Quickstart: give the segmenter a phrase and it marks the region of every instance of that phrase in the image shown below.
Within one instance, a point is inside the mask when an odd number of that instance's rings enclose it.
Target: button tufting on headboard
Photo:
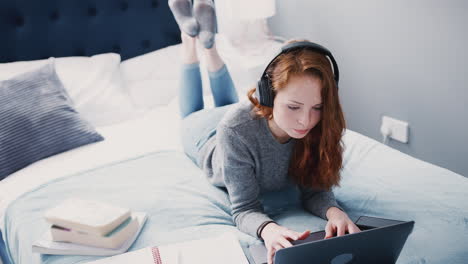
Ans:
[[[152,6],[153,8],[157,8],[159,4],[157,0],[153,0],[152,2]]]
[[[88,8],[88,15],[91,16],[96,16],[97,14],[97,9],[95,7],[92,7]]]
[[[16,26],[21,27],[24,25],[24,18],[22,17],[16,17],[15,22]]]
[[[121,5],[121,9],[122,11],[126,11],[128,8],[128,3],[126,2],[122,2]]]
[[[49,15],[51,16],[49,16],[52,21],[56,21],[59,17],[58,11],[54,11]]]

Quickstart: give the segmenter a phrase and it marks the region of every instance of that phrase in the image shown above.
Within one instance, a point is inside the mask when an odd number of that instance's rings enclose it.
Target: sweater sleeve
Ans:
[[[327,210],[331,207],[336,207],[343,211],[344,211],[338,204],[332,191],[328,191],[316,190],[311,188],[299,186],[301,194],[301,200],[304,208],[311,213],[322,218],[322,219],[327,220],[326,214]]]
[[[218,131],[218,138],[217,153],[221,163],[221,172],[228,192],[231,205],[231,213],[234,221],[239,230],[252,236],[257,237],[257,230],[263,222],[273,220],[264,213],[262,203],[259,201],[260,189],[255,173],[255,162],[252,155],[248,149],[247,145],[243,142],[240,136],[231,128],[222,126]]]

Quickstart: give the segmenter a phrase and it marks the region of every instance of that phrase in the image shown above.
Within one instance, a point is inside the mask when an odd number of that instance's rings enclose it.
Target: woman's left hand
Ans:
[[[327,211],[326,216],[327,214],[328,221],[325,230],[326,232],[325,239],[330,238],[335,236],[342,236],[347,233],[351,234],[356,233],[361,231],[351,220],[346,213],[335,207],[330,207]]]

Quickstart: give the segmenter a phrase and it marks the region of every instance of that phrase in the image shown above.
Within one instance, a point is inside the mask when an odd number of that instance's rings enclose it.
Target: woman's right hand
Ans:
[[[290,241],[295,240],[301,240],[307,238],[310,234],[310,230],[307,230],[302,233],[300,233],[279,225],[275,223],[270,223],[264,227],[260,235],[263,239],[268,252],[267,255],[268,264],[273,264],[273,258],[275,253],[280,249],[285,248],[293,246]]]

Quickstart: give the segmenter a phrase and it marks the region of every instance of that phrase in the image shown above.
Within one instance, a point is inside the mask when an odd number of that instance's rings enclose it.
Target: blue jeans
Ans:
[[[199,63],[183,65],[180,85],[179,90],[179,99],[180,113],[182,118],[181,129],[182,144],[185,152],[190,159],[198,166],[198,154],[200,150],[210,137],[216,134],[216,129],[217,125],[231,105],[239,101],[232,79],[225,65],[216,72],[208,72],[210,84],[215,106],[213,109],[204,109],[202,82],[201,77]]]

